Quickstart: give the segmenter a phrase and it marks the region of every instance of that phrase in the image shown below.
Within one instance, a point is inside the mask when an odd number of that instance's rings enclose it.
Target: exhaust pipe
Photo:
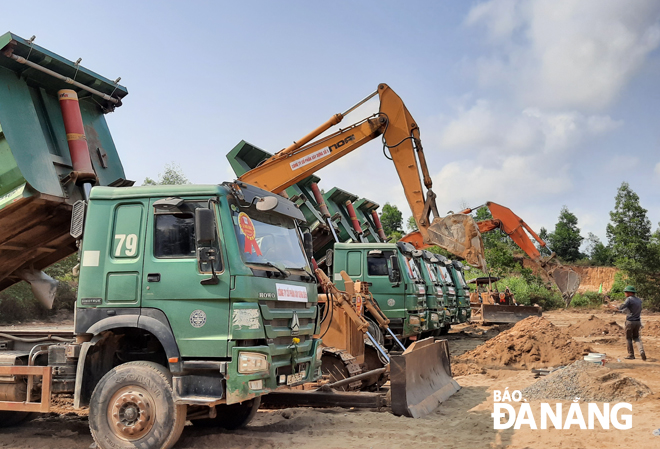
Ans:
[[[45,308],[52,309],[53,304],[56,294],[58,282],[42,271],[33,269],[26,269],[15,271],[16,276],[30,284],[34,295]]]

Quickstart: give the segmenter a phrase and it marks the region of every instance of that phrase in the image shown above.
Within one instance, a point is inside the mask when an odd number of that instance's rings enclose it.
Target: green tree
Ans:
[[[382,226],[384,231],[387,236],[391,236],[394,232],[403,233],[403,222],[402,213],[397,207],[397,206],[386,203],[383,207],[382,213],[380,218]]]
[[[418,229],[418,227],[415,219],[414,216],[410,216],[407,222],[407,226],[410,232],[417,231]]]
[[[150,185],[183,185],[190,184],[190,182],[184,174],[182,168],[176,163],[173,162],[165,165],[163,173],[159,173],[158,178],[158,182],[148,177],[142,183],[143,186]]]
[[[551,255],[551,251],[550,250],[547,246],[548,240],[548,235],[549,235],[547,230],[545,227],[541,227],[539,234],[538,234],[541,239],[546,243],[546,246],[542,246],[539,244],[536,245],[541,255],[545,256],[549,256]]]
[[[614,264],[623,271],[627,282],[636,286],[639,296],[648,301],[653,308],[660,309],[660,278],[658,274],[660,270],[660,232],[651,233],[651,223],[646,214],[647,210],[642,207],[639,201],[639,197],[625,181],[618,190],[615,200],[614,210],[610,212],[610,222],[607,227],[607,234]]]
[[[579,250],[584,238],[580,234],[580,230],[577,226],[578,221],[577,217],[564,206],[561,210],[557,224],[555,226],[555,230],[547,236],[548,243],[551,249],[562,259],[569,262],[575,261],[583,257]]]
[[[648,257],[648,244],[651,239],[651,223],[646,214],[647,210],[640,205],[639,197],[630,187],[628,183],[623,182],[619,189],[615,198],[615,208],[610,213],[610,222],[606,227],[607,236],[614,260],[626,259],[638,261],[645,261]]]
[[[587,244],[586,249],[586,255],[588,256],[591,263],[597,266],[611,266],[613,263],[612,253],[610,247],[603,244],[597,236],[590,232],[586,240]]]

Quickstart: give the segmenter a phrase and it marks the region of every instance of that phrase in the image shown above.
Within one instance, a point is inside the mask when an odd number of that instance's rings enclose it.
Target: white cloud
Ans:
[[[654,173],[658,175],[660,175],[660,162],[656,164],[654,169]]]
[[[494,48],[493,54],[475,60],[477,78],[482,86],[508,86],[522,104],[548,108],[599,110],[611,104],[642,66],[650,52],[660,46],[660,2],[652,0],[623,1],[613,0],[590,0],[572,1],[538,0],[530,2],[521,0],[493,0],[473,6],[466,19],[467,26],[483,25],[487,30],[489,42]]]
[[[456,210],[465,202],[471,206],[475,206],[491,200],[504,205],[520,204],[526,201],[539,203],[548,198],[563,194],[571,190],[573,185],[568,172],[568,167],[559,161],[547,160],[540,156],[516,156],[506,157],[501,163],[477,163],[467,160],[453,162],[444,166],[434,178],[434,186],[456,186],[460,189],[442,189],[452,194],[445,196],[438,189],[438,203],[441,209]]]
[[[607,165],[606,169],[610,172],[616,172],[620,173],[633,170],[637,168],[639,164],[640,160],[639,158],[631,155],[617,155],[612,158]]]
[[[595,135],[609,132],[622,124],[606,115],[596,115],[586,116],[576,111],[554,112],[545,112],[537,108],[527,108],[519,112],[512,111],[508,108],[491,104],[487,99],[479,99],[470,107],[458,105],[455,118],[439,124],[439,135],[436,139],[442,149],[470,149],[478,151],[496,151],[499,155],[543,152],[548,153],[557,153],[574,146],[586,135]],[[438,126],[430,126],[429,129],[436,129]]]

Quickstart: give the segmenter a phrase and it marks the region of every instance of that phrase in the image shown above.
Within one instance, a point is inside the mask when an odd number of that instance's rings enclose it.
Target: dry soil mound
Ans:
[[[623,335],[623,329],[615,321],[607,322],[602,320],[594,315],[592,315],[587,319],[579,322],[568,327],[566,332],[575,337],[585,337],[608,336],[618,336]]]
[[[528,399],[549,399],[572,400],[579,397],[581,401],[596,402],[617,402],[638,400],[652,393],[649,387],[633,378],[625,376],[608,368],[582,360],[578,360],[569,366],[558,370],[541,379],[521,391],[523,398]]]
[[[499,334],[473,350],[467,352],[456,358],[458,362],[472,362],[487,367],[507,366],[514,368],[534,368],[567,365],[580,358],[586,353],[590,351],[588,347],[572,339],[570,335],[547,320],[541,317],[530,317],[519,322],[512,328]]]
[[[649,336],[660,337],[660,322],[656,321],[644,321],[644,319],[642,316],[643,327],[641,331],[641,336]]]

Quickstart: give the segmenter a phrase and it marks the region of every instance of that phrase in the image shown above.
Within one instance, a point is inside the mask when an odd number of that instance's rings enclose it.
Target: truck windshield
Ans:
[[[406,256],[405,257],[406,263],[408,270],[408,272],[412,279],[416,280],[420,280],[421,278],[418,268],[415,262],[412,257]]]
[[[438,265],[439,271],[442,278],[445,284],[449,285],[453,285],[453,282],[451,277],[446,267],[442,266],[443,265]]]
[[[242,259],[246,264],[270,265],[292,269],[308,270],[308,263],[293,219],[276,213],[257,211],[255,207],[243,208],[231,205],[234,230],[237,238]]]
[[[432,282],[435,284],[436,282],[437,284],[437,277],[434,269],[432,265],[427,262],[424,262]]]
[[[463,272],[456,270],[457,276],[462,286],[467,289],[468,287],[465,280]]]

